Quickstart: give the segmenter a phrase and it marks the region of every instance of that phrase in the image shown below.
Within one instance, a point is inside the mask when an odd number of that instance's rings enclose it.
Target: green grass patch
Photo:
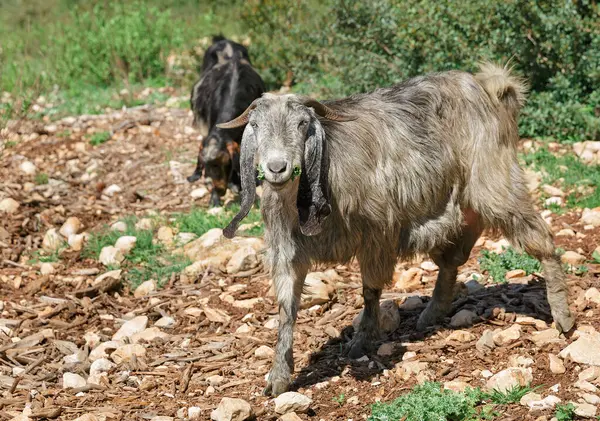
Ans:
[[[102,132],[98,132],[91,135],[89,143],[93,146],[97,146],[102,144],[108,141],[111,137],[110,133],[106,131]]]
[[[47,252],[43,250],[37,250],[33,252],[29,261],[28,260],[28,264],[33,265],[40,263],[54,263],[59,261],[61,252],[67,248],[69,245],[65,242],[56,250],[52,252]]]
[[[35,176],[35,184],[39,185],[43,185],[48,184],[49,180],[48,174],[44,173],[37,173]]]
[[[519,403],[521,399],[527,394],[533,391],[538,388],[532,388],[528,386],[514,386],[514,387],[504,392],[497,390],[484,394],[483,398],[490,401],[495,404],[500,405],[506,405],[510,404]]]
[[[479,262],[481,270],[487,272],[494,281],[498,283],[506,282],[506,273],[511,270],[520,269],[524,270],[527,275],[538,272],[539,273],[541,269],[541,265],[538,260],[525,253],[521,253],[510,247],[503,250],[500,254],[486,250],[482,250]]]
[[[239,205],[235,204],[229,209],[216,215],[211,215],[205,210],[197,208],[193,209],[188,213],[177,214],[173,215],[175,219],[174,223],[180,232],[189,232],[201,236],[209,230],[216,227],[223,228],[227,226],[233,217],[239,210]],[[261,215],[259,210],[255,207],[250,212],[247,217],[243,220],[242,224],[252,224],[259,223],[258,225],[248,230],[239,232],[239,235],[256,236],[262,235],[264,231],[264,227],[261,221]]]
[[[592,254],[592,263],[599,264],[600,264],[600,254],[599,252],[595,250]]]
[[[571,403],[566,404],[560,404],[556,405],[555,414],[555,418],[559,421],[572,421],[575,417],[575,406]]]
[[[543,182],[547,184],[557,184],[566,190],[571,190],[571,192],[565,199],[565,206],[569,208],[577,207],[580,208],[592,208],[600,206],[600,165],[586,165],[575,155],[570,153],[562,156],[558,156],[551,153],[546,147],[542,147],[536,151],[522,156],[526,165],[532,167],[536,170],[542,173]],[[554,207],[549,208],[554,211]]]
[[[5,147],[7,148],[11,148],[16,146],[17,144],[17,142],[13,141],[6,141],[5,143]]]
[[[372,414],[368,421],[395,421],[403,419],[413,421],[456,421],[460,420],[471,421],[492,418],[493,408],[482,404],[484,396],[479,389],[470,389],[462,393],[446,390],[438,383],[429,382],[416,386],[413,390],[389,403],[378,402],[372,406]]]

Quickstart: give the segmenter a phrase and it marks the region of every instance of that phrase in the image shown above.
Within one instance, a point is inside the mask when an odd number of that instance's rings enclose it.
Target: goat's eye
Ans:
[[[308,121],[306,120],[301,120],[298,125],[299,128],[304,128],[308,123]]]
[[[253,129],[254,129],[258,128],[258,124],[255,122],[253,121],[249,123]]]

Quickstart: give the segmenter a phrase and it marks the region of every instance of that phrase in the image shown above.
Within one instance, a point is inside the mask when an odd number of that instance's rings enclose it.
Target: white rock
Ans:
[[[167,226],[163,226],[158,229],[157,236],[158,241],[163,244],[167,246],[169,246],[173,243],[174,235],[172,228],[171,228]]]
[[[573,387],[587,392],[591,392],[594,393],[598,391],[598,388],[591,383],[587,381],[583,380],[579,380],[573,384]]]
[[[143,340],[148,343],[158,339],[168,340],[172,336],[162,331],[157,327],[151,327],[147,328],[141,332],[132,335],[131,340],[133,343],[137,343]]]
[[[218,407],[211,414],[211,420],[216,421],[243,421],[251,418],[253,414],[251,405],[247,402],[241,399],[224,397],[221,401]]]
[[[232,274],[236,274],[240,272],[244,272],[252,269],[258,266],[259,262],[257,254],[254,248],[246,246],[241,248],[234,252],[231,258],[227,264],[227,273]]]
[[[525,277],[526,276],[526,272],[524,270],[520,269],[515,269],[507,272],[505,276],[506,279],[509,280]]]
[[[462,381],[456,380],[452,381],[444,382],[443,388],[446,390],[450,390],[455,392],[460,393],[464,392],[466,389],[472,387],[467,383]]]
[[[521,326],[517,324],[514,324],[507,329],[494,333],[494,343],[498,346],[508,345],[520,339],[521,335]]]
[[[600,339],[596,336],[583,335],[560,352],[559,356],[564,359],[568,358],[577,363],[591,365],[600,366]]]
[[[439,268],[436,264],[430,261],[425,261],[420,264],[421,269],[428,271],[437,271]]]
[[[556,355],[552,354],[548,354],[549,360],[549,367],[551,372],[555,374],[562,374],[566,372],[566,369],[561,359],[559,359]]]
[[[126,338],[131,338],[134,334],[139,333],[145,330],[147,326],[148,322],[148,316],[137,316],[123,324],[119,329],[113,336],[112,339],[114,341],[120,341]]]
[[[14,214],[18,209],[20,205],[17,201],[11,198],[6,198],[1,201],[0,202],[0,213]]]
[[[581,223],[585,225],[591,225],[595,227],[596,227],[600,226],[600,208],[589,209],[587,208],[583,210],[583,211],[581,219]]]
[[[208,189],[204,187],[199,187],[201,188],[197,188],[191,191],[190,196],[194,199],[201,199],[207,195],[209,191],[208,190]]]
[[[543,399],[542,400],[541,396],[535,393],[527,393],[520,401],[521,404],[528,407],[532,410],[546,410],[554,408],[557,404],[561,402],[559,398],[551,395]]]
[[[270,318],[264,325],[264,327],[271,330],[276,329],[279,327],[279,319],[277,318]]]
[[[553,186],[549,185],[546,184],[541,187],[543,192],[550,196],[554,196],[563,197],[565,196],[565,193],[560,189]]]
[[[201,419],[201,413],[202,411],[200,407],[189,407],[187,413],[187,417],[188,417],[190,421],[196,421]]]
[[[594,304],[600,305],[600,292],[597,288],[593,287],[586,291],[584,297],[587,302],[596,303]]]
[[[63,389],[72,388],[80,388],[86,386],[87,383],[85,379],[79,375],[74,373],[66,372],[63,375]]]
[[[448,341],[455,341],[465,343],[475,340],[475,335],[470,332],[463,330],[455,330],[445,339]]]
[[[595,381],[600,378],[600,366],[593,366],[585,369],[578,374],[578,379],[581,380],[588,381],[590,382]]]
[[[225,379],[223,376],[217,375],[213,375],[209,377],[206,380],[207,383],[214,387],[217,386],[218,386],[224,383]]]
[[[143,297],[148,295],[152,292],[156,290],[156,285],[154,280],[148,280],[139,285],[134,292],[134,296],[137,298]]]
[[[219,242],[223,238],[223,234],[222,229],[218,228],[214,228],[209,230],[198,239],[201,246],[206,249],[211,247]]]
[[[583,393],[582,396],[582,397],[584,400],[586,402],[593,405],[600,405],[600,398],[599,396],[587,393]]]
[[[586,259],[585,257],[578,253],[573,251],[566,251],[561,257],[561,261],[568,264],[573,265],[578,265],[583,263]]]
[[[101,340],[100,336],[97,333],[93,332],[86,332],[86,333],[83,337],[85,341],[85,342],[89,347],[90,349],[94,349],[99,343],[100,345]]]
[[[56,229],[52,228],[47,231],[44,236],[42,244],[42,248],[46,251],[51,252],[57,251],[63,244],[63,240],[58,233]]]
[[[150,421],[173,421],[174,419],[173,417],[167,416],[155,416],[151,418]]]
[[[208,320],[215,323],[220,323],[225,324],[229,322],[231,317],[224,310],[218,309],[214,309],[207,306],[203,306],[202,310]],[[188,308],[185,313],[187,313]]]
[[[184,245],[189,243],[197,238],[197,235],[193,233],[179,232],[176,236],[175,240],[178,245]]]
[[[100,344],[91,351],[89,357],[90,361],[94,361],[103,358],[107,358],[109,355],[108,351],[113,351],[121,345],[120,342],[114,341],[109,341]]]
[[[116,242],[114,247],[120,250],[121,250],[122,254],[126,255],[135,247],[137,240],[138,239],[134,236],[123,236],[118,238]]]
[[[152,219],[148,218],[143,218],[139,220],[135,223],[135,228],[139,230],[152,230],[154,225]]]
[[[421,283],[423,274],[423,270],[419,268],[412,267],[400,273],[396,272],[394,274],[394,286],[395,288],[407,293],[412,292],[422,287]]]
[[[454,328],[468,327],[473,325],[479,318],[475,313],[469,310],[465,309],[461,310],[452,317],[450,322],[450,326]]]
[[[175,324],[175,319],[171,317],[167,316],[164,316],[155,322],[154,326],[161,328],[172,328]]]
[[[532,368],[509,368],[496,374],[487,381],[486,388],[491,391],[493,390],[497,390],[501,392],[505,392],[517,386],[520,386],[524,387],[529,385],[533,381]]]
[[[214,216],[225,213],[223,207],[213,207],[207,211],[207,214]]]
[[[275,354],[274,350],[267,346],[263,345],[256,349],[254,354],[256,358],[263,359],[268,359],[273,358]]]
[[[559,231],[555,234],[555,236],[560,237],[572,237],[576,235],[575,231],[571,229],[566,228]]]
[[[304,286],[304,292],[302,295],[302,301],[301,308],[308,308],[314,305],[327,303],[334,291],[334,287],[327,276],[322,272],[311,272],[306,276]]]
[[[127,231],[127,225],[125,222],[121,221],[117,221],[111,225],[111,230],[116,231],[123,232]]]
[[[102,194],[108,197],[112,197],[113,196],[117,193],[121,192],[122,190],[118,185],[114,184],[112,184],[104,189],[102,192]]]
[[[575,407],[575,414],[581,417],[586,418],[596,418],[597,411],[597,407],[594,405],[587,403],[580,403],[572,402],[572,403]]]
[[[74,234],[69,236],[67,241],[70,247],[73,251],[81,251],[83,248],[86,235],[82,234]]]
[[[307,412],[310,407],[312,403],[312,399],[306,396],[296,392],[285,392],[274,399],[275,403],[275,412],[279,414],[285,414],[291,412],[302,413]]]
[[[119,364],[123,362],[127,362],[131,360],[135,354],[136,358],[139,358],[145,356],[146,350],[142,345],[138,344],[126,344],[128,345],[123,345],[116,349],[111,355],[112,360],[116,363]]]
[[[511,355],[508,360],[508,367],[517,367],[526,368],[534,365],[534,360],[531,358],[518,355],[514,354],[516,355]]]
[[[54,265],[51,263],[45,262],[40,264],[40,273],[43,275],[49,275],[54,273],[55,271]]]
[[[114,363],[109,360],[105,358],[101,358],[92,362],[90,366],[90,375],[95,375],[107,372],[117,366]]]
[[[537,332],[533,332],[530,339],[538,346],[542,346],[549,343],[561,342],[560,336],[560,332],[554,328],[550,328],[542,331]]]
[[[82,227],[82,222],[76,217],[69,217],[60,228],[59,233],[64,237],[68,239],[71,235],[78,234]]]
[[[29,161],[25,161],[21,163],[20,168],[20,169],[24,174],[29,175],[35,175],[37,171],[36,165]]]
[[[105,266],[118,266],[122,263],[125,258],[121,250],[115,247],[111,246],[107,246],[102,249],[99,258],[100,263],[101,263]]]

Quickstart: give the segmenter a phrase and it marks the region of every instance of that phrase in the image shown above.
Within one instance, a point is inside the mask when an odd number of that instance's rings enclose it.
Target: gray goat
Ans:
[[[367,352],[379,336],[379,302],[383,286],[391,281],[397,259],[411,257],[418,253],[428,253],[440,268],[432,299],[420,317],[416,328],[424,329],[442,321],[451,308],[458,267],[466,262],[474,244],[484,229],[497,229],[515,245],[539,259],[543,266],[549,304],[557,329],[567,332],[575,325],[568,306],[568,289],[560,261],[555,254],[551,231],[532,205],[522,170],[517,162],[518,114],[525,99],[525,85],[505,68],[485,63],[476,75],[457,71],[441,72],[413,78],[391,87],[324,103],[292,95],[263,94],[241,116],[219,127],[230,128],[246,125],[241,148],[242,203],[240,212],[223,232],[230,239],[255,201],[256,169],[265,179],[262,204],[269,263],[279,305],[280,320],[276,353],[265,393],[277,395],[288,390],[293,372],[293,330],[305,277],[312,262],[344,263],[356,256],[360,265],[363,283],[364,315],[349,345],[349,356],[355,358]]]

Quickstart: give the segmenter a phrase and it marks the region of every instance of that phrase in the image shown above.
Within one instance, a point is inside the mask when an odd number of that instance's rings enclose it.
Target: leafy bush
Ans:
[[[520,269],[524,270],[527,275],[541,271],[541,265],[539,261],[525,253],[519,253],[514,248],[509,247],[499,254],[486,250],[482,250],[479,260],[480,267],[482,271],[486,271],[495,282],[505,282],[506,273],[511,270]]]
[[[524,136],[551,136],[565,140],[600,137],[600,69],[600,21],[599,6],[592,1],[564,2],[558,7],[555,1],[512,0],[501,2],[408,0],[378,0],[370,2],[355,0],[328,0],[316,10],[309,9],[306,2],[289,2],[282,0],[252,0],[244,15],[253,43],[255,62],[273,85],[282,83],[291,71],[297,84],[296,90],[327,96],[337,96],[360,92],[391,84],[415,75],[427,72],[454,69],[474,70],[479,59],[507,62],[511,57],[517,69],[528,78],[532,89],[529,103],[523,111],[521,130]]]

